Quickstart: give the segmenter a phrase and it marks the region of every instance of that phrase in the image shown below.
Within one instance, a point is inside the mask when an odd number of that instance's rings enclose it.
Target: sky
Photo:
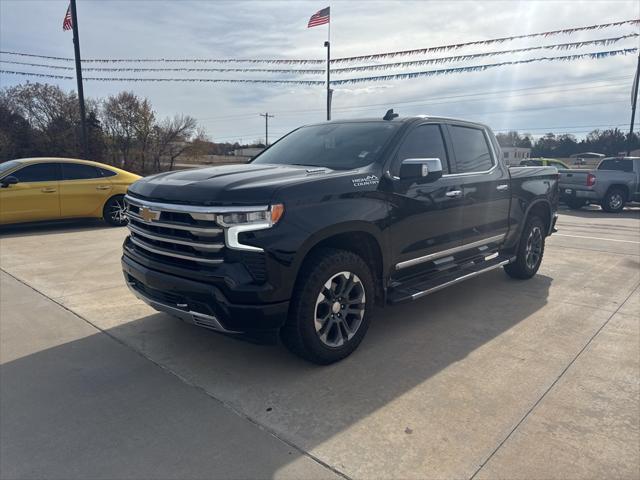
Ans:
[[[326,58],[327,26],[306,28],[310,15],[327,6],[331,6],[331,52],[333,58],[429,47],[640,18],[640,1],[453,1],[349,1],[77,0],[82,58],[250,58],[261,59]],[[391,107],[402,116],[423,114],[456,117],[486,123],[497,132],[516,130],[538,136],[547,132],[572,133],[581,138],[594,128],[629,128],[631,87],[638,57],[633,55],[565,62],[538,62],[494,68],[487,71],[334,86],[333,119],[380,117]],[[99,82],[85,80],[85,97],[104,98],[126,89],[149,99],[160,118],[181,113],[195,117],[213,141],[247,143],[264,137],[264,118],[258,115],[269,111],[269,142],[301,125],[325,120],[325,86],[190,83]],[[0,0],[0,50],[63,57],[73,57],[72,33],[61,30],[68,0]],[[450,56],[613,37],[640,32],[639,26],[627,26],[548,37],[524,39],[445,52],[356,63],[362,65]],[[441,65],[430,65],[381,71],[334,74],[335,79],[391,74],[638,47],[638,36],[606,46],[592,45],[565,51],[547,50],[488,57]],[[324,80],[324,75],[228,72],[187,72],[99,73],[85,71],[84,76],[289,79]],[[0,88],[30,81],[47,81],[67,90],[76,90],[75,80],[30,78],[0,73]],[[165,64],[152,63],[142,67],[206,67],[325,68],[321,65]],[[69,75],[74,72],[0,63],[0,69]],[[21,61],[73,67],[71,62],[43,60],[0,54],[0,60]],[[115,64],[87,64],[83,66],[111,67]]]

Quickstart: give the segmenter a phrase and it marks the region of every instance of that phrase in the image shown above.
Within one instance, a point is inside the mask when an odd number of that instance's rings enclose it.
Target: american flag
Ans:
[[[71,10],[71,5],[69,5],[64,18],[63,23],[63,29],[64,31],[71,30],[73,27],[72,17]]]
[[[308,28],[309,28],[329,23],[330,19],[330,7],[326,7],[312,15],[308,23]]]

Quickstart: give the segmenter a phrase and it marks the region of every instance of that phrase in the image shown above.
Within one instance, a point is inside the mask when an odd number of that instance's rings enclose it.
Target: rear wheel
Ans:
[[[123,195],[118,195],[110,198],[106,203],[103,210],[103,217],[106,223],[113,226],[125,226],[128,222],[128,218],[126,214],[127,211]]]
[[[362,258],[351,252],[329,248],[323,248],[313,253],[301,271],[293,296],[288,319],[281,333],[282,341],[291,351],[305,359],[318,364],[329,364],[341,360],[353,352],[362,340],[368,328],[371,308],[373,304],[374,284],[370,270]]]
[[[545,225],[541,218],[537,216],[533,216],[528,219],[519,242],[515,261],[505,266],[504,268],[507,274],[513,278],[520,279],[528,279],[534,276],[537,272],[540,266],[544,253],[546,233],[545,230]]]
[[[618,213],[622,211],[626,200],[626,196],[625,192],[621,189],[617,188],[611,188],[607,193],[603,199],[602,198],[601,206],[604,210],[610,213]]]

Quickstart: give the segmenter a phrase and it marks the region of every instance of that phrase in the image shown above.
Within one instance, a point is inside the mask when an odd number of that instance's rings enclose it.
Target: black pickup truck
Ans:
[[[543,258],[545,238],[554,231],[558,198],[558,173],[554,167],[506,167],[492,131],[484,125],[445,118],[424,117],[398,118],[388,111],[383,119],[335,121],[298,128],[275,143],[248,164],[163,173],[140,180],[129,188],[127,198],[130,234],[125,241],[122,264],[126,281],[135,295],[157,309],[206,328],[259,341],[281,339],[289,349],[312,362],[327,364],[340,360],[355,350],[367,331],[374,306],[416,300],[428,294],[502,266],[511,277],[525,279],[535,275]]]

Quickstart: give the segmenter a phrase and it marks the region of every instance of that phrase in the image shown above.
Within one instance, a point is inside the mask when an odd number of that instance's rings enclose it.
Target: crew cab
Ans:
[[[524,280],[535,275],[542,261],[546,237],[554,231],[558,198],[558,171],[551,167],[506,167],[493,132],[484,125],[454,119],[431,117],[398,118],[390,110],[383,119],[334,121],[297,128],[264,151],[250,163],[165,173],[142,179],[129,188],[127,198],[130,235],[125,241],[122,262],[125,279],[133,293],[151,306],[199,326],[260,341],[281,339],[288,348],[309,361],[325,365],[339,360],[353,352],[366,334],[374,306],[414,301],[443,288],[503,266],[509,276]]]
[[[600,204],[603,210],[612,213],[620,213],[627,202],[640,201],[640,157],[610,157],[603,159],[595,170],[581,169],[559,170],[560,174],[559,184],[561,200],[573,209],[579,209],[588,204],[595,203]]]

